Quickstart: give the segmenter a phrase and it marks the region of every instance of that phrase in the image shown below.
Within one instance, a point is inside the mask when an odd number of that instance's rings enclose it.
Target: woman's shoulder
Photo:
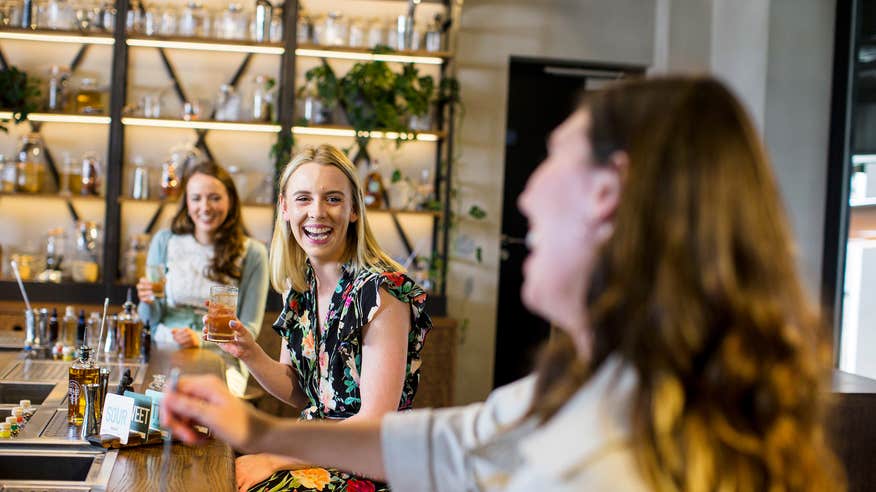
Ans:
[[[378,295],[381,288],[400,301],[407,303],[421,303],[425,301],[426,293],[416,282],[402,271],[382,270],[362,268],[358,273],[352,283],[351,292],[361,295]]]
[[[248,261],[249,259],[266,261],[268,256],[267,248],[260,240],[247,236],[245,238],[245,257]]]

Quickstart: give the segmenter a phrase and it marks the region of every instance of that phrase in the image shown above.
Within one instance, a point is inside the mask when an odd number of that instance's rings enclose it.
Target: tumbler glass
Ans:
[[[150,281],[154,299],[161,299],[165,297],[166,270],[165,265],[161,264],[162,265],[147,265],[146,270],[147,279]]]
[[[220,285],[211,287],[209,308],[204,328],[205,340],[222,343],[228,342],[234,340],[234,333],[229,326],[229,322],[235,318],[236,314],[238,298],[238,288],[231,286]]]

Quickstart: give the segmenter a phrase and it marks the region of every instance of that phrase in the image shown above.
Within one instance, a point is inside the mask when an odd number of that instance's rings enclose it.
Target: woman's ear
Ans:
[[[351,211],[350,218],[350,223],[354,223],[358,220],[359,216],[359,215],[355,206]]]
[[[283,218],[284,222],[288,222],[289,220],[286,204],[285,196],[281,193],[278,199],[278,206]]]
[[[620,203],[621,198],[629,167],[629,157],[627,153],[623,151],[616,151],[609,156],[609,161],[607,165],[600,167],[597,182],[598,187],[596,197],[597,201],[596,208],[598,214],[598,218],[604,221],[611,221]]]

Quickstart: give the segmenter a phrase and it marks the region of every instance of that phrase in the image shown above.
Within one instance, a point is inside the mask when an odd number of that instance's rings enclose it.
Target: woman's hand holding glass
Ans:
[[[137,295],[140,302],[144,302],[148,304],[154,303],[155,297],[152,288],[152,282],[145,277],[141,277],[136,285]]]
[[[234,334],[234,340],[224,343],[216,343],[222,350],[246,363],[250,360],[253,354],[260,349],[253,336],[248,329],[246,329],[242,322],[235,316],[229,321],[228,326]],[[208,322],[209,314],[204,316],[204,327],[203,338],[206,339],[208,335]]]

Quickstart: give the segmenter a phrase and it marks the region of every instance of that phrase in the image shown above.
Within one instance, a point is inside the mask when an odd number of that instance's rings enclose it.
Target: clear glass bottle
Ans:
[[[233,86],[229,84],[222,84],[216,99],[214,117],[216,121],[239,121],[240,117],[240,108],[241,104],[240,97]]]
[[[240,4],[236,3],[229,3],[227,9],[223,10],[217,20],[215,32],[216,37],[220,39],[245,39],[247,36],[247,30],[248,24],[246,16]]]
[[[85,385],[99,384],[99,369],[92,356],[92,349],[86,345],[79,348],[79,357],[71,366],[69,370],[68,397],[68,423],[81,425],[84,419],[86,402],[85,395]]]
[[[74,345],[76,337],[77,319],[72,305],[67,305],[65,309],[65,314],[61,322],[61,326],[60,341],[63,345],[72,347]]]
[[[136,306],[132,301],[131,289],[129,288],[126,302],[123,306],[123,311],[118,315],[117,330],[119,338],[120,356],[126,359],[135,359],[140,356],[141,348],[141,341],[143,325],[137,313]]]
[[[263,75],[257,75],[253,80],[252,107],[252,121],[271,121],[271,110],[270,99],[268,89],[268,78]]]
[[[64,111],[67,107],[67,102],[68,82],[70,75],[69,68],[57,65],[54,65],[50,68],[47,92],[46,108],[48,111],[59,112]]]
[[[18,177],[17,187],[17,191],[29,193],[38,193],[42,190],[45,177],[45,172],[44,149],[42,140],[39,134],[35,133],[31,133],[20,138],[17,154]]]
[[[267,0],[255,0],[255,10],[253,18],[253,40],[257,42],[262,42],[269,41],[270,37],[270,31],[273,8],[272,4]]]
[[[282,16],[283,8],[278,6],[274,8],[271,18],[270,29],[270,41],[273,42],[278,43],[283,41],[283,23]]]
[[[5,155],[0,154],[0,192],[8,193],[12,193],[16,191],[18,176],[18,166],[16,162],[6,159]]]
[[[141,156],[135,156],[133,159],[134,168],[132,178],[131,197],[136,200],[149,200],[151,184],[149,168]]]
[[[77,162],[68,152],[63,153],[63,161],[61,173],[61,193],[67,195],[80,195],[82,192],[82,168],[81,163]]]

